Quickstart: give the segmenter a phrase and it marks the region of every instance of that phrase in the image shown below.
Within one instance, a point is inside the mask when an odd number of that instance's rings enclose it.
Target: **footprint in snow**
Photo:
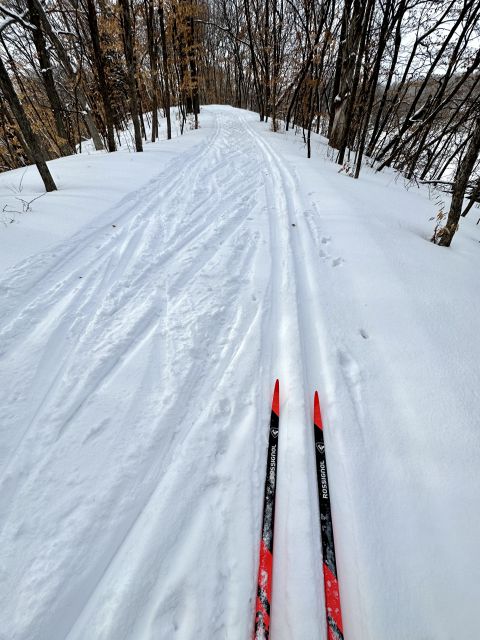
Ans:
[[[218,401],[215,404],[212,408],[212,413],[214,417],[227,416],[231,414],[232,408],[231,401],[227,398],[223,398]]]
[[[365,329],[361,328],[360,327],[359,332],[362,338],[367,339],[369,338],[369,335]]]
[[[341,265],[346,261],[342,258],[340,257],[336,257],[338,258],[333,259],[331,265],[332,263],[332,267],[336,267]]]
[[[360,384],[361,376],[361,371],[359,366],[355,359],[351,355],[346,349],[338,349],[337,354],[339,363],[342,369],[345,376],[349,381],[352,387],[356,387]]]
[[[321,239],[321,243],[323,244],[327,244],[331,241],[331,237],[322,237]]]

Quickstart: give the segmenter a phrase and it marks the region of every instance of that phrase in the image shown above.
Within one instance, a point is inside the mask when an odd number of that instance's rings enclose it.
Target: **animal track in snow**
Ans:
[[[357,417],[358,425],[363,432],[364,422],[364,415],[362,393],[362,372],[357,362],[346,349],[338,349],[337,354],[338,360],[346,386],[347,391],[351,399],[354,410]]]

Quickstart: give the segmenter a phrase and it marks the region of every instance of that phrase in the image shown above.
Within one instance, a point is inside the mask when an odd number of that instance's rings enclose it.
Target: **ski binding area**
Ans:
[[[301,135],[274,133],[252,113],[227,107],[202,107],[200,129],[175,140],[146,145],[145,154],[97,153],[49,162],[60,190],[34,201],[31,212],[0,229],[0,640],[247,640],[255,633],[260,547],[265,521],[266,477],[272,383],[279,377],[281,397],[275,455],[275,531],[271,575],[266,552],[269,640],[327,640],[339,621],[347,640],[478,640],[480,452],[478,421],[480,375],[479,227],[467,217],[449,250],[429,244],[435,207],[424,189],[406,189],[392,172],[378,175],[365,168],[358,182],[339,172],[322,140],[314,136],[315,157],[307,161]],[[333,522],[335,537],[334,565],[321,535]],[[33,171],[23,181],[25,193],[42,191]],[[330,594],[324,583],[324,563],[338,580]],[[1,174],[0,192],[22,174]],[[329,476],[316,478],[325,452]],[[318,389],[323,417],[314,410],[314,390]]]

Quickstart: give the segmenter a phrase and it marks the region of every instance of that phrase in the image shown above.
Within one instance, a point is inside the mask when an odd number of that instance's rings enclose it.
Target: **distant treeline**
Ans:
[[[433,241],[449,246],[460,219],[465,194],[474,202],[480,200],[480,180],[475,170],[480,148],[480,3],[476,0],[453,1],[399,0],[204,0],[11,0],[0,6],[0,95],[0,170],[36,162],[48,191],[56,188],[44,160],[76,152],[82,140],[92,139],[97,149],[115,150],[121,138],[118,133],[133,124],[132,143],[141,152],[146,129],[145,118],[151,116],[151,139],[157,139],[159,109],[167,116],[167,137],[171,136],[170,105],[176,105],[182,131],[189,116],[196,127],[201,103],[225,103],[257,111],[274,129],[297,127],[303,133],[308,157],[312,154],[311,131],[327,136],[336,160],[349,175],[358,178],[365,159],[379,170],[390,165],[411,180],[433,182],[451,190],[454,198],[447,223],[438,227]]]

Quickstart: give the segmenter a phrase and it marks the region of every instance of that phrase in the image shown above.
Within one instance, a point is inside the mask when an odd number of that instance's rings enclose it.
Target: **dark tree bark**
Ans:
[[[393,0],[387,0],[384,7],[384,12],[379,37],[379,41],[374,65],[370,82],[369,94],[364,119],[364,124],[361,133],[358,148],[358,153],[354,178],[358,179],[360,172],[367,134],[370,117],[372,110],[375,97],[382,58],[387,43],[388,35],[389,14]]]
[[[27,0],[30,22],[36,28],[32,30],[32,37],[36,49],[40,67],[41,74],[54,119],[57,133],[59,137],[58,148],[62,156],[70,155],[75,152],[68,140],[68,134],[64,122],[65,114],[55,85],[49,52],[48,52],[40,18],[34,2],[31,0]]]
[[[111,105],[110,96],[105,70],[106,64],[102,50],[100,40],[96,9],[94,0],[87,0],[87,14],[92,44],[93,54],[98,81],[98,84],[103,106],[107,136],[108,151],[112,152],[116,150],[114,131],[114,123],[113,110]]]
[[[340,63],[340,73],[339,88],[334,98],[334,109],[333,120],[329,137],[329,145],[336,149],[341,149],[348,134],[346,123],[350,104],[355,97],[356,89],[354,85],[356,76],[355,72],[358,66],[359,52],[361,41],[363,19],[365,10],[364,4],[359,0],[353,0],[353,7],[351,0],[345,0],[342,28],[346,23],[345,37],[340,46],[337,67]]]
[[[374,4],[374,0],[368,0],[363,12],[359,14],[356,20],[358,20],[358,43],[354,73],[349,95],[346,101],[346,107],[343,116],[339,121],[338,130],[338,139],[334,137],[335,127],[332,131],[332,136],[339,147],[338,163],[343,164],[345,154],[351,133],[351,128],[357,95],[357,91],[360,79],[361,70],[366,48],[366,41],[369,23]],[[357,40],[357,34],[355,33],[355,40]]]
[[[7,149],[7,153],[13,162],[8,164],[8,168],[17,168],[18,165],[16,161],[20,159],[20,164],[23,166],[29,165],[31,161],[29,155],[28,147],[20,132],[15,125],[15,121],[9,111],[6,104],[4,104],[4,108],[0,110],[0,117],[5,136],[4,139]]]
[[[249,47],[251,56],[251,62],[255,88],[257,97],[258,109],[261,121],[263,121],[265,116],[265,107],[261,87],[258,69],[257,59],[255,50],[250,9],[250,0],[244,0],[244,7],[247,27]]]
[[[51,175],[45,160],[45,154],[38,139],[33,131],[20,101],[0,56],[0,88],[17,122],[27,147],[31,160],[35,163],[37,167],[47,192],[56,191],[57,187]]]
[[[65,72],[76,88],[76,94],[82,113],[83,118],[91,136],[96,150],[102,150],[104,147],[102,140],[91,114],[90,107],[86,96],[83,90],[78,84],[77,79],[77,75],[71,63],[68,55],[64,47],[50,23],[40,0],[32,0],[40,18],[46,35],[54,47],[59,60]]]
[[[333,106],[330,115],[328,131],[328,137],[331,138],[336,115],[343,99],[340,93],[342,74],[346,68],[346,62],[345,60],[348,55],[347,44],[347,31],[349,28],[350,15],[352,0],[345,0],[342,14],[340,35],[339,42],[339,47],[335,69],[332,94],[333,98]]]
[[[147,33],[147,44],[150,64],[152,96],[152,116],[151,139],[154,143],[158,135],[158,59],[158,42],[156,34],[155,11],[154,0],[145,0],[145,14]]]
[[[125,56],[127,68],[127,74],[129,93],[130,110],[134,128],[135,144],[137,153],[143,151],[141,127],[140,125],[136,78],[136,65],[134,49],[131,14],[129,0],[118,0],[122,11],[122,24]]]
[[[167,42],[165,25],[164,6],[164,0],[159,0],[159,13],[160,33],[162,48],[162,62],[164,78],[164,106],[167,122],[167,139],[171,139],[172,135],[171,130],[170,97],[169,63],[168,56]]]
[[[288,130],[293,111],[296,105],[300,91],[311,67],[315,51],[318,44],[325,24],[323,19],[316,32],[315,38],[312,47],[311,47],[295,82],[296,86],[287,111],[286,122],[286,130]]]
[[[270,0],[265,0],[263,4],[264,10],[263,48],[263,86],[265,98],[264,97],[265,111],[265,121],[268,121],[271,111],[271,88],[270,84],[271,80],[270,75],[270,47],[271,49],[270,40]]]
[[[462,211],[465,194],[472,171],[480,152],[480,118],[477,118],[469,145],[465,154],[458,166],[455,177],[451,203],[446,225],[431,239],[436,244],[449,247],[456,232]]]
[[[192,111],[195,116],[195,129],[198,129],[198,116],[200,112],[200,105],[198,85],[198,74],[196,56],[195,27],[194,18],[191,14],[188,19],[187,42],[190,73],[191,95],[191,105]]]
[[[393,54],[386,83],[382,95],[375,119],[373,129],[367,149],[367,155],[372,156],[375,145],[381,132],[381,118],[387,102],[387,99],[396,69],[402,38],[402,22],[407,9],[407,0],[400,0],[399,6],[394,19],[394,23],[396,23]]]

